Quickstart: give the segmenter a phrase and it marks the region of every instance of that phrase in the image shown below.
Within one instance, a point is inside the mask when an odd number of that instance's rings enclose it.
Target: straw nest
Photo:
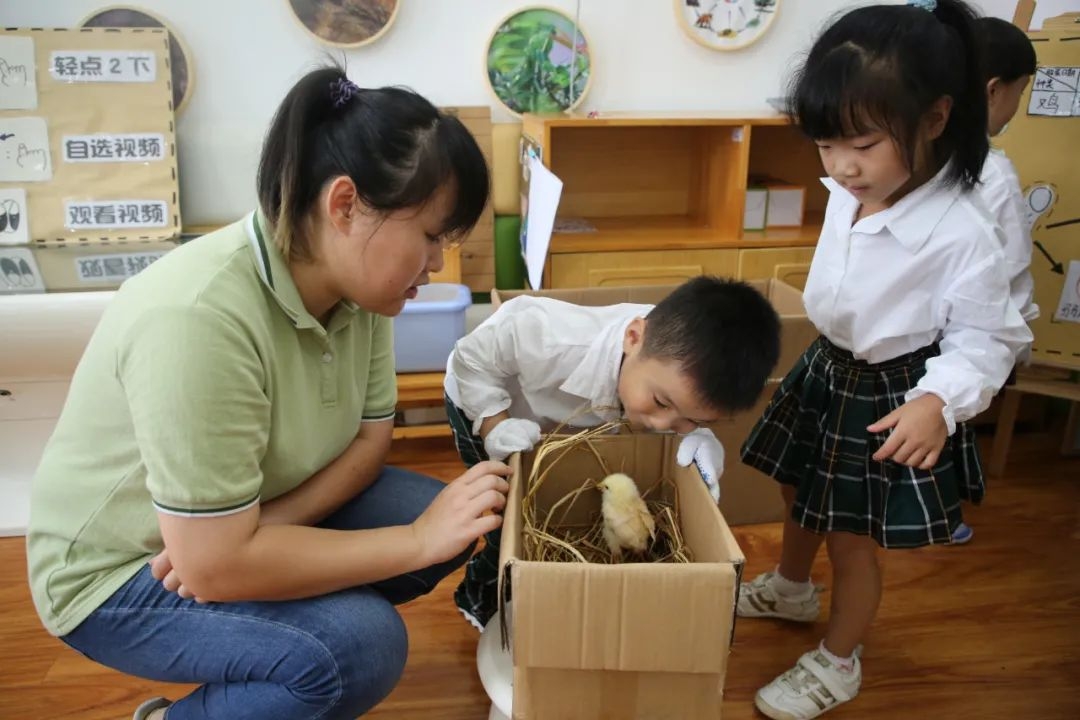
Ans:
[[[603,520],[599,510],[590,516],[591,521],[587,526],[566,524],[567,513],[586,493],[598,493],[597,483],[612,472],[593,444],[594,439],[624,425],[625,421],[616,421],[584,430],[573,435],[556,437],[559,429],[549,435],[537,446],[532,467],[526,482],[522,508],[524,559],[532,561],[612,564],[616,563],[602,537]],[[622,562],[673,563],[687,563],[692,561],[690,551],[684,542],[678,522],[679,508],[678,494],[671,479],[664,478],[659,480],[641,494],[656,523],[656,537],[644,555],[624,554]],[[556,500],[544,514],[537,507],[537,494],[545,481],[553,472],[557,474],[560,460],[571,452],[590,452],[597,461],[597,477],[588,477],[577,487]]]

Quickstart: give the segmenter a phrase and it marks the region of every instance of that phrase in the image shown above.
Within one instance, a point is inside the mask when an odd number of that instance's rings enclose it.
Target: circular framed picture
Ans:
[[[757,41],[769,29],[776,17],[780,0],[674,0],[675,12],[684,31],[698,43],[715,50],[735,50],[743,48]]]
[[[169,34],[170,56],[170,65],[172,76],[173,106],[175,114],[179,114],[190,98],[194,83],[194,69],[189,48],[171,26],[163,19],[144,9],[119,5],[104,8],[91,14],[80,23],[80,27],[165,28]]]
[[[580,104],[591,85],[593,71],[587,39],[572,18],[557,10],[543,7],[533,7],[517,11],[507,17],[499,24],[488,42],[485,58],[488,82],[499,102],[516,116],[525,113],[548,113],[572,110]]]
[[[399,7],[399,0],[287,0],[298,21],[311,35],[324,44],[336,47],[349,48],[359,47],[375,41],[389,29],[396,17]]]

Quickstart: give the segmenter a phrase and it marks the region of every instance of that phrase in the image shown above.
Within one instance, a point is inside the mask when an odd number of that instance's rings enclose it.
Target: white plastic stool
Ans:
[[[500,634],[500,616],[498,611],[490,620],[481,634],[477,651],[477,667],[482,686],[492,703],[487,720],[511,720],[513,675],[512,654],[502,648]]]

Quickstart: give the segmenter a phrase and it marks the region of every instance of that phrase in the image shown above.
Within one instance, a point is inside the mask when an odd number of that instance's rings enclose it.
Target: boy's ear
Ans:
[[[624,334],[623,351],[628,354],[635,354],[643,346],[646,323],[645,317],[636,317],[629,323]]]

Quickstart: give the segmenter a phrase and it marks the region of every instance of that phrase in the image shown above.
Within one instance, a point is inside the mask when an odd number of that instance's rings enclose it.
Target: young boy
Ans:
[[[719,498],[718,480],[723,470],[724,449],[709,429],[700,426],[716,421],[724,414],[748,408],[755,403],[779,357],[779,318],[765,297],[745,283],[702,276],[689,280],[656,305],[624,304],[596,307],[574,305],[548,298],[521,296],[502,304],[495,313],[456,345],[448,361],[445,384],[446,406],[460,456],[467,466],[534,448],[542,435],[567,420],[569,427],[590,427],[621,418],[642,429],[683,434],[676,459],[684,467],[695,461],[715,501]],[[455,603],[469,622],[481,630],[497,607],[499,531],[485,535],[486,546],[468,562],[465,578],[455,592]]]
[[[1011,162],[1001,150],[992,147],[985,162],[977,191],[983,204],[1003,231],[1004,249],[1011,286],[1010,293],[1025,321],[1030,322],[1039,316],[1039,308],[1034,301],[1034,287],[1030,269],[1032,241],[1024,222],[1024,200],[1018,177]],[[1036,70],[1036,54],[1030,40],[1023,31],[1011,23],[994,17],[983,17],[978,20],[980,44],[984,60],[983,68],[988,100],[988,133],[991,137],[1000,135],[1014,116],[1025,89]],[[974,530],[962,522],[953,533],[953,543],[962,544],[971,540]],[[1017,362],[1027,362],[1030,346],[1018,355]]]

